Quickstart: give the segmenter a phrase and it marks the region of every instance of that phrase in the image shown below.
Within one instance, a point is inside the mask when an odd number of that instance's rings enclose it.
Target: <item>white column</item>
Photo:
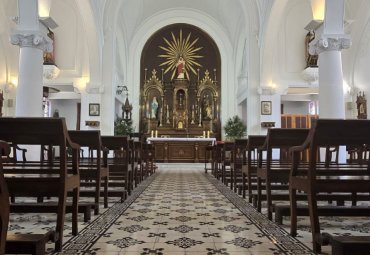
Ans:
[[[344,33],[344,0],[325,0],[325,16],[324,23],[316,32],[316,38],[310,43],[309,47],[310,54],[319,54],[319,118],[336,118],[345,119],[345,106],[343,86],[343,79],[341,53],[341,49],[348,49],[351,44],[350,36]],[[342,145],[339,150],[339,163],[346,163],[346,149]]]
[[[19,14],[17,28],[10,36],[11,43],[20,47],[19,68],[18,82],[16,98],[16,117],[39,117],[43,116],[42,105],[43,75],[43,51],[52,51],[52,43],[44,31],[45,27],[39,23],[38,14],[38,4],[37,0],[18,0],[18,6]]]
[[[316,38],[310,43],[309,48],[310,54],[319,54],[319,114],[320,118],[345,118],[345,107],[343,87],[343,76],[342,69],[341,50],[349,48],[351,44],[350,36],[344,34],[343,26],[344,22],[344,0],[326,0],[325,5],[325,18],[324,23],[316,32]]]

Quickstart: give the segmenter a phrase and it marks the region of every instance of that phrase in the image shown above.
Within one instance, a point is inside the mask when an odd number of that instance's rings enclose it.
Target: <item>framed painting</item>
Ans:
[[[90,103],[89,106],[89,116],[100,116],[100,104],[92,103]]]
[[[270,101],[261,101],[261,115],[271,115],[272,113],[272,102]]]

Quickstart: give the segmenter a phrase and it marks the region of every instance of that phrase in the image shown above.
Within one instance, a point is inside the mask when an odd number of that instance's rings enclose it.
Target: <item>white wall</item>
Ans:
[[[308,106],[309,102],[303,101],[282,101],[283,106],[284,114],[308,114],[309,112]]]
[[[59,112],[59,117],[64,117],[66,121],[67,127],[70,130],[76,130],[77,116],[77,103],[81,101],[79,100],[74,100],[68,99],[70,100],[50,100],[50,104],[51,114],[52,115],[57,108]],[[82,130],[82,125],[81,128]]]

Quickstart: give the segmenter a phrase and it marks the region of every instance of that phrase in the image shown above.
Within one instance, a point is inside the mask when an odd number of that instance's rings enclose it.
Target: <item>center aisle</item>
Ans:
[[[95,243],[85,250],[86,254],[236,254],[252,254],[256,255],[273,254],[312,254],[306,246],[290,236],[287,232],[259,214],[243,200],[222,185],[209,174],[205,174],[199,164],[161,164],[153,182],[148,181],[149,186],[140,194],[133,202],[125,208],[118,209],[118,203],[107,211],[105,217],[114,221],[103,220],[96,226],[101,228],[100,237],[96,239]],[[69,253],[67,242],[63,253]],[[242,207],[240,211],[236,206]],[[78,242],[73,242],[75,246]]]

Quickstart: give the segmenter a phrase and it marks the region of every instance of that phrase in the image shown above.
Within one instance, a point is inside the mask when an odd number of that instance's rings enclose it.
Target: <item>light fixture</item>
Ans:
[[[325,0],[311,0],[311,4],[313,17],[313,20],[323,21],[324,20],[325,12]]]
[[[310,31],[315,31],[323,24],[325,13],[325,0],[311,0],[311,5],[313,20],[312,20],[306,25],[305,30]]]
[[[39,17],[44,17],[42,18],[48,17],[50,16],[51,2],[51,0],[38,0],[38,11]]]

